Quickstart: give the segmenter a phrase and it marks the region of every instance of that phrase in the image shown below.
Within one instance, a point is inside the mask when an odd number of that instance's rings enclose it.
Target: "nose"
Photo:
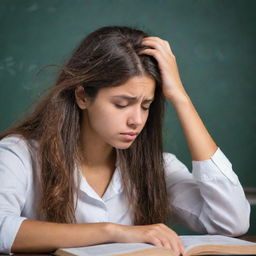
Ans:
[[[138,108],[132,110],[130,114],[129,115],[127,122],[128,126],[134,127],[135,128],[143,124],[144,120],[144,113],[141,111],[144,111],[140,108],[142,107],[138,107]]]

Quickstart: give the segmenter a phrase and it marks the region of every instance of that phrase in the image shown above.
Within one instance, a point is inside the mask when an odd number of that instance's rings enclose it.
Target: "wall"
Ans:
[[[256,117],[255,96],[256,88],[255,83],[256,63],[255,59],[256,31],[256,1],[250,0],[245,1],[229,0],[189,0],[185,1],[175,0],[149,0],[145,1],[125,0],[75,0],[71,1],[65,0],[24,1],[14,0],[1,0],[0,5],[0,82],[0,132],[5,129],[31,109],[31,105],[52,82],[57,68],[44,69],[36,75],[41,68],[49,64],[62,64],[70,55],[73,49],[85,35],[97,28],[107,25],[124,25],[135,26],[146,31],[152,35],[161,37],[169,41],[177,60],[184,85],[206,126],[216,142],[230,159],[244,187],[256,187],[256,177],[254,157],[256,146]],[[179,123],[171,105],[168,103],[165,121],[164,141],[165,149],[174,153],[191,168],[191,159]]]

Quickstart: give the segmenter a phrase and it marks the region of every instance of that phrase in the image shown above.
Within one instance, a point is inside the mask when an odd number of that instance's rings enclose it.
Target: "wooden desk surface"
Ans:
[[[247,241],[256,242],[256,236],[242,236],[237,238],[242,239]]]
[[[28,253],[30,254],[26,253],[28,254],[24,253],[16,253],[11,255],[24,256],[40,256],[53,255],[53,254],[48,253],[42,254],[44,253],[37,253],[39,254],[33,253]],[[236,238],[242,239],[247,241],[256,242],[256,236],[240,236],[242,237],[238,237]],[[7,255],[1,254],[0,255],[1,256],[5,256]]]

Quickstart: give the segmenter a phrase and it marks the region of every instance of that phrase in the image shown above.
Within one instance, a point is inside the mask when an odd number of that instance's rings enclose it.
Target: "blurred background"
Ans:
[[[32,109],[33,104],[47,88],[53,84],[55,76],[58,71],[55,67],[43,68],[47,65],[52,64],[62,65],[64,61],[68,59],[74,49],[87,34],[100,27],[110,25],[124,25],[131,26],[144,30],[152,36],[158,36],[169,41],[177,60],[182,80],[185,87],[206,126],[218,145],[233,164],[233,167],[246,191],[252,207],[250,234],[256,235],[256,170],[255,166],[256,138],[256,106],[255,102],[256,90],[256,1],[252,0],[112,0],[10,0],[0,0],[0,133],[6,129]],[[173,153],[191,169],[191,158],[179,123],[172,106],[168,102],[165,120],[164,137],[164,146],[166,151]],[[170,224],[180,235],[192,233],[181,226]]]

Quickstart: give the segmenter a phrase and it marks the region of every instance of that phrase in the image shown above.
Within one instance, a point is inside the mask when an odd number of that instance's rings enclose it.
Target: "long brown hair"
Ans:
[[[141,133],[129,149],[117,150],[118,163],[121,169],[123,185],[133,213],[133,221],[135,225],[149,224],[167,221],[169,214],[169,206],[165,181],[162,148],[162,125],[164,109],[164,98],[161,88],[161,78],[157,62],[151,55],[139,55],[139,51],[144,48],[141,44],[143,38],[149,35],[139,29],[122,26],[110,26],[100,28],[87,36],[80,44],[66,64],[61,70],[54,86],[50,88],[48,94],[41,99],[32,113],[26,118],[2,134],[0,138],[13,134],[19,134],[28,140],[35,140],[38,144],[38,154],[40,162],[42,192],[40,204],[40,213],[49,221],[68,223],[75,222],[75,203],[74,194],[76,190],[74,172],[75,167],[79,160],[79,143],[81,119],[81,111],[77,105],[75,97],[75,89],[79,86],[83,86],[88,96],[94,98],[102,87],[111,87],[120,85],[132,77],[140,75],[149,75],[156,81],[156,87],[154,100],[150,107],[148,119]]]

